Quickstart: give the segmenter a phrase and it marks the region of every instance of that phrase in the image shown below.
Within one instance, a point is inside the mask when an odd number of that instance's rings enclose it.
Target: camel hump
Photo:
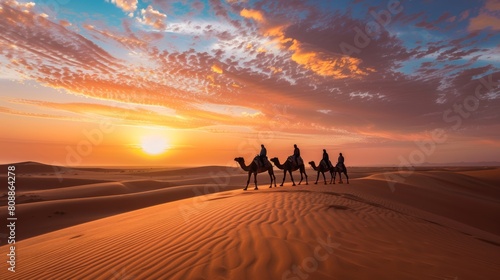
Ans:
[[[336,168],[341,172],[346,172],[346,168],[344,164],[340,162],[339,161],[336,165]]]
[[[323,167],[322,168],[326,170],[330,168],[328,167],[333,165],[331,165],[331,161],[328,162],[328,163],[323,159],[321,160],[319,165]]]
[[[267,168],[272,167],[272,165],[270,161],[269,161],[267,156],[263,158],[257,155],[254,159],[253,161],[257,166],[259,168]]]
[[[302,157],[299,156],[297,160],[297,162],[295,162],[295,159],[293,155],[287,158],[287,161],[291,162],[294,165],[300,166],[304,164],[304,162],[302,158]]]

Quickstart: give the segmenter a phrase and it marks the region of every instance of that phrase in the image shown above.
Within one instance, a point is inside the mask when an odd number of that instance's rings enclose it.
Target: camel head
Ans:
[[[307,162],[312,166],[315,166],[315,162],[313,161],[309,161],[311,162]]]
[[[270,159],[270,161],[275,162],[279,162],[279,159],[276,157],[274,157]]]
[[[236,157],[234,160],[237,162],[243,162],[244,164],[244,158],[240,157]]]

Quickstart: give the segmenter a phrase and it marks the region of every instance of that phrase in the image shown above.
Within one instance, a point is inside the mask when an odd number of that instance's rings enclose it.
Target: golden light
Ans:
[[[147,136],[146,136],[141,139],[141,143],[140,145],[143,151],[151,155],[156,155],[160,154],[164,152],[170,148],[170,146],[167,140],[164,136],[154,135],[149,135]]]
[[[244,9],[240,11],[240,15],[246,18],[250,18],[255,20],[259,22],[263,22],[265,20],[263,15],[261,11],[249,9],[244,8]]]
[[[220,74],[224,73],[223,72],[222,68],[217,65],[213,64],[215,65],[212,65],[211,70],[216,73]]]

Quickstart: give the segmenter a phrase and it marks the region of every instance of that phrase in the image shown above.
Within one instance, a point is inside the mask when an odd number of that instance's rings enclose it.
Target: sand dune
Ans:
[[[19,206],[20,210],[30,214],[58,209],[72,209],[61,217],[61,230],[50,230],[17,243],[18,266],[15,274],[5,270],[0,271],[0,279],[307,279],[411,279],[494,279],[500,270],[500,235],[497,222],[500,211],[499,180],[500,170],[434,170],[417,171],[406,179],[390,188],[383,172],[392,172],[386,169],[370,172],[366,169],[355,171],[351,184],[292,186],[269,189],[263,184],[261,191],[240,191],[246,175],[233,175],[236,181],[231,181],[227,188],[238,189],[183,199],[183,192],[197,186],[202,188],[212,178],[203,174],[206,169],[196,175],[169,180],[175,173],[158,175],[154,180],[136,179],[43,190],[36,193],[46,201],[26,203]],[[67,227],[72,214],[83,210],[87,212],[88,223],[81,214],[78,225]],[[107,212],[109,217],[101,218],[100,212]],[[33,219],[30,226],[36,228],[37,219]],[[164,197],[171,197],[168,203],[161,202]],[[7,246],[1,246],[0,251],[5,252]],[[200,183],[186,186],[190,182]],[[40,217],[38,223],[46,221]],[[31,230],[27,227],[18,231]]]
[[[17,240],[21,240],[56,230],[101,218],[158,204],[214,192],[241,188],[246,176],[230,168],[224,167],[211,167],[182,169],[177,172],[173,170],[143,169],[103,169],[91,168],[78,170],[74,169],[69,173],[63,173],[59,178],[53,173],[44,173],[50,169],[45,165],[41,165],[42,172],[38,172],[33,166],[37,163],[28,163],[29,172],[23,171],[24,176],[17,176],[16,203],[16,212],[19,218],[25,222],[18,224]],[[222,171],[230,170],[236,174],[222,181],[213,179],[211,174],[216,174]],[[7,196],[5,192],[0,199],[1,204],[0,213],[6,213]],[[89,178],[107,178],[107,181]],[[150,173],[156,173],[154,180]]]

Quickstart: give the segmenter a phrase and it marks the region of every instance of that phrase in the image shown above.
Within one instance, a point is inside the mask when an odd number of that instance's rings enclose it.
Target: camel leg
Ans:
[[[306,185],[308,185],[308,177],[305,171],[305,168],[304,168],[300,171],[304,173],[306,181]]]
[[[268,173],[270,177],[270,181],[271,180],[269,188],[272,188],[273,180],[274,182],[274,187],[276,187],[276,178],[274,174],[272,167],[271,169],[268,169]]]
[[[330,170],[331,178],[330,184],[335,184],[336,174],[335,170],[334,169],[332,173],[332,170]]]
[[[246,191],[248,187],[250,181],[251,175],[253,173],[249,172],[248,175],[247,183],[245,188],[242,190],[245,190]]]
[[[313,184],[317,184],[319,179],[320,171],[318,171],[317,174],[317,179],[315,183]]]
[[[324,179],[324,183],[326,186],[327,183],[326,178],[324,172],[322,172],[322,174]]]
[[[347,184],[349,184],[349,178],[346,172],[344,172],[345,178],[346,176]]]
[[[292,183],[293,183],[292,186],[296,186],[296,185],[293,178],[292,172],[293,171],[289,170],[290,175]]]
[[[257,181],[257,172],[254,172],[254,180],[255,186],[254,190],[258,190]]]
[[[299,171],[301,176],[300,180],[298,184],[299,185],[301,185],[301,183],[303,180],[303,176],[302,171]]]
[[[285,168],[284,170],[284,174],[282,184],[281,182],[280,186],[284,186],[283,185],[285,181],[287,172]]]
[[[342,173],[341,172],[337,173],[339,174],[339,183],[342,184],[343,184],[342,177]]]

